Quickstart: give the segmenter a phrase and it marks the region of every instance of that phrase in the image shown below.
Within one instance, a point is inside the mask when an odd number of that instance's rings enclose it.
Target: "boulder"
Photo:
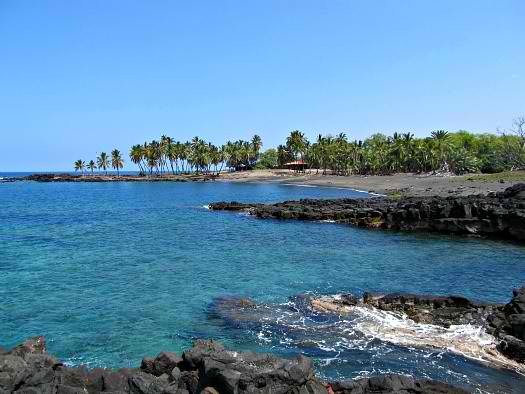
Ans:
[[[507,357],[520,363],[525,363],[525,342],[511,335],[502,335],[499,337],[501,340],[497,347],[498,350]]]
[[[225,350],[223,346],[212,341],[197,341],[193,348],[183,354],[186,368],[199,370],[199,387],[213,387],[221,393],[283,393],[293,389],[299,390],[315,387],[317,382],[314,377],[313,367],[311,361],[305,357],[301,356],[291,360],[280,359],[268,354],[260,354],[251,352],[239,353]]]
[[[454,387],[445,383],[438,382],[426,379],[416,379],[409,376],[390,374],[380,376],[376,376],[349,381],[338,382],[330,384],[331,391],[335,394],[385,394],[389,393],[404,394],[416,394],[420,393],[431,394],[445,393],[450,394],[464,394],[469,393],[462,389]]]
[[[525,287],[513,290],[513,297],[510,302],[503,307],[498,309],[491,315],[487,319],[492,333],[501,339],[498,349],[508,357],[521,363],[525,363]]]
[[[108,371],[102,375],[102,386],[103,386],[102,390],[105,392],[129,392],[129,377],[124,373],[117,371]]]
[[[220,343],[210,340],[199,340],[180,357],[176,353],[162,352],[155,359],[145,358],[140,369],[107,370],[100,368],[90,370],[84,367],[73,368],[67,367],[45,353],[45,342],[39,337],[25,342],[12,350],[0,355],[0,394],[7,394],[158,394],[218,394],[294,393],[303,394],[354,393],[434,393],[444,392],[463,393],[451,387],[437,382],[414,380],[413,378],[391,375],[347,382],[334,383],[328,386],[315,377],[311,360],[301,355],[291,359],[282,359],[269,354],[246,352],[235,352],[227,350]],[[349,302],[354,303],[353,298],[349,298]],[[451,391],[437,391],[446,389]]]
[[[170,375],[174,368],[178,367],[183,363],[183,359],[174,352],[161,352],[156,358],[144,357],[141,363],[141,368],[144,372],[158,376],[165,374]]]

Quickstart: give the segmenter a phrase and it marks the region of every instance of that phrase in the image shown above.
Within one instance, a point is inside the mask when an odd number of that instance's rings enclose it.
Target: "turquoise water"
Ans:
[[[152,355],[166,349],[179,351],[189,346],[194,338],[216,338],[237,349],[251,349],[287,355],[302,352],[315,358],[319,370],[324,376],[347,378],[385,371],[407,373],[437,378],[458,384],[491,385],[502,392],[525,387],[521,378],[514,373],[495,370],[453,354],[390,345],[374,339],[364,343],[329,344],[341,332],[313,327],[311,332],[297,332],[280,324],[241,326],[217,319],[212,311],[219,297],[236,296],[250,297],[258,302],[285,305],[291,297],[305,293],[323,294],[402,291],[445,294],[452,293],[489,302],[508,302],[512,288],[525,283],[525,248],[512,243],[444,236],[367,230],[326,223],[282,222],[258,219],[235,213],[209,211],[203,207],[210,202],[225,200],[270,202],[309,197],[362,197],[367,195],[348,190],[263,184],[195,183],[101,183],[87,184],[14,182],[0,185],[0,346],[9,347],[30,336],[46,335],[50,352],[72,364],[115,367],[136,366],[144,355]],[[305,316],[317,324],[316,316]]]

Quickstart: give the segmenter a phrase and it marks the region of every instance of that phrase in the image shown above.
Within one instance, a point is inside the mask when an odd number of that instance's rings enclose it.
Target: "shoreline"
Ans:
[[[330,199],[304,199],[273,204],[228,202],[224,201],[208,204],[211,211],[231,211],[244,212],[261,219],[295,220],[308,221],[328,221],[371,229],[432,232],[463,235],[493,237],[525,243],[525,182],[507,188],[502,192],[463,196],[420,196],[416,197],[402,196],[398,198],[350,199],[346,198]]]
[[[441,196],[462,196],[500,192],[515,184],[525,182],[525,171],[506,172],[495,174],[471,174],[459,176],[449,176],[426,174],[398,173],[393,175],[371,176],[349,175],[351,176],[326,175],[311,173],[302,174],[291,172],[287,170],[252,170],[254,171],[225,172],[218,175],[214,174],[204,174],[148,176],[128,175],[104,175],[100,174],[80,175],[53,173],[37,173],[19,178],[7,177],[2,179],[2,183],[17,181],[56,182],[201,182],[214,181],[232,183],[253,183],[274,184],[286,186],[332,188],[371,194],[377,196],[410,197]]]
[[[349,318],[354,319],[354,328],[368,336],[388,343],[424,349],[438,349],[460,355],[466,358],[496,369],[507,369],[525,377],[524,335],[521,333],[522,323],[516,323],[525,313],[517,309],[525,297],[525,287],[513,290],[511,301],[504,303],[491,303],[472,300],[459,295],[365,292],[361,296],[350,293],[322,294],[302,294],[288,298],[294,311],[283,315],[279,304],[259,303],[249,298],[232,296],[220,298],[214,301],[213,313],[232,326],[242,323],[251,324],[255,327],[262,322],[269,324],[276,323],[287,325],[287,318],[292,326],[298,320],[305,317],[308,311],[325,316],[338,317],[343,320]],[[309,339],[313,341],[316,335],[312,334]]]
[[[111,370],[103,368],[69,367],[47,353],[45,337],[32,337],[8,351],[0,351],[0,365],[2,373],[0,389],[4,393],[55,394],[96,394],[103,393],[126,394],[196,394],[301,393],[324,394],[392,394],[404,392],[467,394],[467,390],[441,381],[391,373],[386,373],[350,380],[325,380],[316,373],[312,359],[300,354],[292,358],[282,358],[269,353],[246,352],[229,350],[218,341],[197,339],[191,348],[181,354],[169,351],[162,351],[155,357],[143,357],[140,367]]]
[[[0,348],[0,391],[12,394],[24,393],[89,394],[109,393],[128,394],[169,394],[268,393],[362,394],[428,393],[466,393],[485,388],[478,382],[456,382],[397,372],[383,372],[352,378],[326,378],[316,368],[312,359],[301,354],[286,356],[255,351],[238,351],[227,348],[213,339],[196,339],[191,347],[180,354],[172,351],[162,351],[155,357],[144,356],[139,366],[124,368],[90,368],[82,364],[70,366],[48,354],[44,336],[31,338],[9,350]],[[378,293],[364,292],[362,296],[345,293],[326,295],[301,295],[292,298],[308,309],[294,308],[296,314],[310,313],[343,319],[354,314],[357,330],[382,341],[408,348],[434,349],[457,355],[491,369],[524,376],[524,338],[521,306],[525,299],[525,287],[513,290],[511,301],[505,304],[475,302],[461,296],[447,295],[426,295],[406,293]],[[287,324],[281,313],[280,304],[257,303],[249,298],[230,296],[215,299],[213,313],[227,325],[250,324]],[[297,316],[292,315],[289,320],[295,324]]]
[[[244,183],[270,183],[293,186],[310,187],[322,187],[346,189],[373,194],[397,196],[417,197],[432,196],[463,196],[477,194],[487,194],[491,192],[500,192],[511,186],[525,181],[525,171],[508,172],[496,174],[471,174],[459,176],[445,176],[425,174],[399,173],[391,175],[380,175],[367,176],[353,175],[347,176],[315,174],[315,173],[298,174],[284,170],[257,170],[249,172],[227,173],[216,179],[221,182]]]

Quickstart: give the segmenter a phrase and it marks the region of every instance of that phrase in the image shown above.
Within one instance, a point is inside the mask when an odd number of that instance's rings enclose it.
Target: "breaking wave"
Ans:
[[[412,346],[424,348],[434,348],[452,352],[474,360],[494,366],[512,369],[519,373],[525,375],[525,370],[524,366],[505,357],[496,349],[497,341],[495,337],[487,333],[484,328],[472,325],[453,325],[447,328],[434,325],[417,323],[402,315],[367,307],[355,307],[356,318],[354,322],[354,328],[370,338],[375,338],[398,345],[408,347]]]
[[[261,304],[238,308],[241,304],[223,299],[216,300],[209,311],[210,319],[219,318],[222,322],[241,330],[240,337],[247,338],[246,333],[264,349],[280,353],[299,352],[316,359],[319,373],[326,378],[355,378],[382,373],[400,373],[441,380],[477,388],[480,392],[487,384],[494,385],[489,392],[508,392],[511,384],[524,388],[520,375],[524,375],[525,371],[522,366],[502,356],[496,349],[496,339],[482,328],[470,325],[459,325],[446,328],[428,324],[417,323],[401,315],[367,306],[356,306],[347,314],[322,313],[312,309],[310,296],[297,296],[282,304]]]

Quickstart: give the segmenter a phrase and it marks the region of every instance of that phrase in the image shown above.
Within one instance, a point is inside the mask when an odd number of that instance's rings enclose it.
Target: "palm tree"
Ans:
[[[255,134],[252,138],[252,141],[251,141],[253,152],[254,152],[255,160],[258,160],[261,147],[263,146],[261,137],[259,135]]]
[[[106,175],[107,175],[107,167],[108,169],[110,165],[108,156],[105,152],[101,152],[101,153],[97,158],[97,165],[99,169],[103,169],[104,170]]]
[[[142,166],[144,154],[144,150],[141,144],[137,144],[132,146],[129,154],[131,161],[135,164],[139,166],[139,170],[141,176],[145,173],[143,166]]]
[[[80,171],[83,175],[85,168],[85,162],[80,159],[76,161],[75,161],[74,165],[75,171]]]
[[[167,160],[169,161],[172,174],[175,174],[174,162],[177,163],[178,161],[176,144],[174,144],[172,139],[169,137],[167,137],[166,148],[166,152],[165,152]]]
[[[438,130],[431,133],[431,137],[434,143],[436,158],[438,161],[437,165],[443,170],[448,171],[447,157],[451,147],[449,143],[449,138],[450,136],[448,132],[443,130]]]
[[[91,159],[87,165],[87,168],[90,170],[92,175],[93,175],[93,172],[97,167],[94,161],[92,160]]]
[[[117,176],[119,176],[119,170],[124,167],[123,166],[124,161],[122,159],[120,151],[116,149],[114,149],[111,153],[111,164],[113,168],[117,170]]]
[[[296,130],[291,132],[289,137],[287,139],[287,145],[286,143],[287,148],[293,155],[296,161],[299,156],[303,162],[304,160],[304,156],[306,149],[308,145],[308,141],[302,132]]]

